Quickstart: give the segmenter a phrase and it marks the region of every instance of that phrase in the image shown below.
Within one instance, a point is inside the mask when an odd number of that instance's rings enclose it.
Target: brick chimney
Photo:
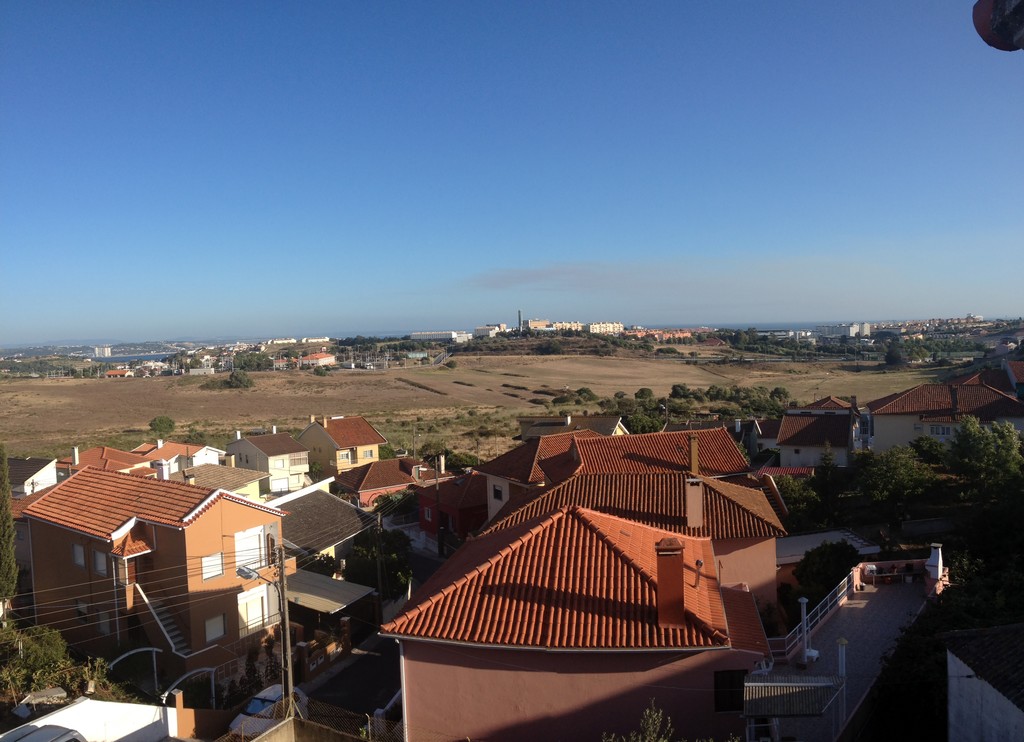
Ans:
[[[657,613],[659,626],[665,628],[685,625],[683,554],[684,547],[680,539],[667,537],[655,544],[657,563]]]
[[[195,485],[196,478],[194,474],[186,473],[185,472],[184,479],[185,484],[191,485]]]
[[[694,476],[699,476],[700,474],[698,442],[698,435],[692,432],[689,436],[690,458],[690,473]]]
[[[687,477],[685,485],[685,516],[687,526],[691,528],[701,528],[703,525],[703,483],[701,479],[692,477]]]

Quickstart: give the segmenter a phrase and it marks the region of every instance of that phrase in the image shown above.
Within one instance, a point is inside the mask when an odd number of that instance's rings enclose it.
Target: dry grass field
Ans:
[[[191,425],[207,434],[212,444],[221,445],[237,429],[244,431],[276,425],[282,430],[300,430],[310,415],[359,414],[367,417],[397,446],[411,446],[413,425],[420,436],[440,437],[449,447],[488,456],[510,447],[517,414],[545,414],[547,408],[529,401],[552,398],[535,392],[589,387],[602,398],[621,390],[631,395],[639,387],[650,387],[658,397],[667,395],[672,384],[683,383],[696,387],[742,385],[783,386],[801,403],[827,395],[856,395],[862,403],[936,378],[936,370],[918,369],[887,371],[846,363],[687,364],[680,361],[576,356],[456,356],[456,368],[409,367],[383,371],[337,370],[325,378],[298,371],[253,373],[255,387],[247,390],[213,390],[200,388],[210,377],[168,377],[109,380],[2,378],[0,382],[0,437],[11,455],[67,456],[73,444],[83,447],[105,444],[126,448],[152,437],[147,422],[159,415],[168,415],[178,424],[173,438],[180,438]]]

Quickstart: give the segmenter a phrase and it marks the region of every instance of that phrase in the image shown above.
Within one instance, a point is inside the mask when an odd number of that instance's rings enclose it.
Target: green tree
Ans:
[[[895,342],[891,342],[888,346],[885,355],[885,364],[891,366],[896,366],[903,365],[904,361],[904,357],[899,345]]]
[[[976,498],[990,500],[1000,498],[1003,490],[1019,480],[1024,462],[1021,452],[1021,438],[1010,423],[996,423],[989,429],[982,426],[977,418],[968,416],[963,419],[950,444],[949,461],[951,471],[959,478],[966,492]]]
[[[794,571],[794,575],[800,584],[801,590],[809,599],[808,608],[813,608],[840,582],[861,559],[856,547],[843,540],[838,542],[827,542],[806,552]]]
[[[254,383],[250,376],[243,370],[234,369],[230,374],[225,384],[226,387],[239,389],[244,388],[250,388],[254,386]]]
[[[238,370],[247,371],[264,371],[273,369],[273,360],[270,356],[263,353],[237,353],[233,359],[233,367]]]
[[[175,422],[169,416],[161,415],[152,419],[149,423],[149,427],[152,432],[161,437],[169,435],[175,428]]]
[[[908,505],[922,496],[935,485],[935,477],[930,468],[918,459],[913,449],[908,446],[896,446],[881,453],[864,452],[857,455],[857,486],[861,493],[868,495],[877,502],[884,503],[888,506],[889,516],[895,519],[905,517]]]
[[[937,439],[930,436],[921,436],[910,442],[910,446],[921,461],[927,464],[935,466],[945,464],[948,456],[948,450],[946,446]]]
[[[807,479],[798,479],[788,476],[781,476],[775,481],[789,514],[786,521],[787,530],[794,532],[819,529],[825,527],[827,521],[824,516],[820,497]]]
[[[12,511],[12,489],[9,476],[9,469],[5,445],[0,444],[0,618],[5,617],[8,602],[15,595],[17,588],[18,567],[15,558],[15,535]]]
[[[371,529],[360,533],[354,538],[353,549],[346,559],[344,578],[355,583],[370,586],[378,589],[384,599],[396,598],[404,593],[412,576],[409,560],[411,545],[409,537],[403,531],[395,531]],[[381,559],[381,572],[383,576],[384,586],[378,585],[378,551]]]
[[[651,698],[649,707],[645,709],[641,716],[639,730],[633,730],[626,736],[607,733],[602,734],[602,742],[675,742],[675,733],[671,720],[661,709],[655,706],[655,699]]]

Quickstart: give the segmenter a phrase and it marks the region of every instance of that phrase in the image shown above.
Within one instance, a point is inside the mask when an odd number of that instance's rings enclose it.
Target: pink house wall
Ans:
[[[714,541],[714,548],[719,564],[719,579],[722,585],[729,586],[744,582],[756,597],[759,607],[777,602],[776,571],[776,551],[775,540],[770,538],[740,539],[718,540]]]
[[[475,647],[406,640],[402,642],[402,670],[406,727],[409,740],[435,740],[438,736],[461,739],[514,740],[598,740],[604,732],[626,733],[638,727],[642,712],[653,702],[671,717],[677,733],[690,739],[714,736],[717,740],[743,734],[744,723],[738,712],[715,713],[714,672],[724,670],[751,670],[759,657],[752,653],[719,649],[696,652],[566,652]]]

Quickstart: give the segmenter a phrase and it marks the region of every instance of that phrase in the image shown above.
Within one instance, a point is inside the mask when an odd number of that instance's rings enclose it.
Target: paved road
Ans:
[[[311,693],[309,697],[361,714],[372,714],[378,708],[383,708],[400,688],[399,652],[397,642],[391,639],[380,639],[374,647],[355,651],[360,652],[359,657],[351,664]]]

